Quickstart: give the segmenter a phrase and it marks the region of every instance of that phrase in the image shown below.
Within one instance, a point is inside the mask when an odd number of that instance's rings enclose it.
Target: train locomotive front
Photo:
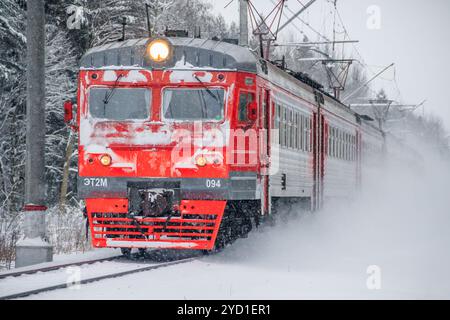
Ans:
[[[79,170],[78,195],[85,200],[93,246],[121,248],[125,251],[134,248],[158,248],[211,250],[247,233],[258,218],[260,193],[257,173],[260,167],[259,144],[236,138],[235,129],[241,133],[258,129],[257,113],[255,100],[256,80],[255,58],[248,50],[228,44],[199,39],[175,38],[134,40],[115,43],[92,49],[82,59],[79,79],[77,125],[79,132]],[[239,140],[244,142],[240,151],[235,142]],[[238,105],[243,105],[244,115],[237,111]]]

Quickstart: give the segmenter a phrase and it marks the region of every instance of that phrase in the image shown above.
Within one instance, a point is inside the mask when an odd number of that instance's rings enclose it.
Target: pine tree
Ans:
[[[213,14],[211,13],[212,5],[202,0],[178,0],[172,8],[174,14],[176,14],[176,19],[172,20],[168,27],[174,29],[187,30],[191,36],[194,34],[196,28],[200,27],[205,32],[204,36],[210,38],[213,36],[215,19]]]
[[[47,25],[46,64],[46,171],[47,189],[48,199],[54,204],[59,195],[62,178],[62,173],[65,162],[65,151],[67,147],[69,133],[64,121],[63,103],[67,100],[71,100],[76,97],[78,65],[78,56],[77,49],[71,45],[67,30],[51,24]]]
[[[0,39],[3,43],[0,47],[0,178],[0,214],[11,214],[20,209],[23,196],[24,178],[25,131],[26,85],[26,69],[24,63],[26,55],[26,38],[24,34],[25,26],[25,14],[23,9],[15,0],[3,0],[0,4]]]
[[[127,23],[126,30],[126,39],[139,38],[147,36],[145,13],[145,0],[93,0],[86,3],[86,11],[88,23],[87,32],[89,36],[89,47],[92,47],[119,40],[122,38],[123,18],[125,18]]]
[[[149,7],[149,13],[150,23],[152,30],[153,35],[163,35],[165,28],[169,25],[171,20],[176,19],[176,17],[172,9],[174,8],[175,2],[174,0],[147,0],[146,4],[147,3]]]

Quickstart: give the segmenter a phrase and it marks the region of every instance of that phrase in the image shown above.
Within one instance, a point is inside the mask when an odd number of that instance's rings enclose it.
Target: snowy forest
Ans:
[[[188,31],[192,36],[196,27],[201,26],[201,37],[222,39],[237,38],[239,30],[235,23],[227,24],[224,17],[213,13],[211,4],[202,0],[46,0],[46,11],[46,166],[47,195],[49,211],[48,232],[50,242],[55,246],[55,254],[87,250],[89,245],[85,238],[85,221],[81,210],[82,205],[76,197],[77,173],[77,154],[76,137],[72,137],[64,122],[63,102],[76,98],[78,61],[89,48],[118,40],[122,37],[122,23],[125,16],[127,24],[126,38],[148,37],[145,3],[150,4],[151,25],[155,34],[160,34],[167,28]],[[0,38],[2,43],[0,47],[0,267],[10,267],[14,257],[14,244],[20,237],[19,226],[24,199],[26,109],[26,0],[1,0],[0,5]],[[415,113],[384,110],[372,110],[372,115],[384,129],[397,132],[403,140],[412,135],[422,140],[447,158],[450,154],[448,137],[441,120],[436,117]],[[306,62],[299,62],[298,58],[307,58],[313,55],[312,51],[277,48],[272,51],[274,60],[284,57],[287,65],[290,69],[307,73],[319,82],[326,83],[327,78],[322,66]],[[346,90],[350,92],[360,87],[367,81],[368,76],[360,65],[355,64],[351,67]],[[390,99],[383,90],[375,92],[364,86],[351,100],[356,101],[361,97],[382,100]],[[290,34],[289,41],[310,41],[305,35]],[[69,170],[68,189],[62,187],[65,168]],[[323,51],[330,50],[324,46]],[[388,121],[393,118],[399,121]]]

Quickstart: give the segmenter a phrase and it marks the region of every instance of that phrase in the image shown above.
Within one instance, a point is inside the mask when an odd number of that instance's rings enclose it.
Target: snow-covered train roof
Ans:
[[[157,68],[182,68],[186,66],[211,70],[228,70],[249,72],[258,74],[272,82],[299,95],[298,88],[303,87],[303,98],[314,103],[314,95],[315,89],[267,61],[263,61],[247,48],[221,41],[193,38],[174,37],[166,38],[173,46],[173,57],[163,65],[155,63],[146,54],[147,45],[154,39],[144,38],[110,43],[90,49],[81,59],[80,67],[84,69],[109,69],[114,68],[119,69],[146,68],[150,69]],[[339,101],[322,91],[317,90],[325,94],[325,105],[329,107],[334,106],[336,112],[340,110],[341,115],[356,116],[365,127],[380,132],[375,126],[359,118],[359,114],[353,111]]]
[[[105,68],[114,66],[119,67],[162,68],[160,67],[171,68],[179,67],[181,63],[195,67],[213,69],[223,69],[243,71],[256,73],[258,60],[254,54],[246,48],[224,42],[204,39],[188,38],[167,38],[173,46],[173,55],[171,59],[162,66],[155,63],[145,55],[145,51],[150,39],[144,38],[111,43],[93,48],[86,53],[82,58],[80,64],[81,68]]]

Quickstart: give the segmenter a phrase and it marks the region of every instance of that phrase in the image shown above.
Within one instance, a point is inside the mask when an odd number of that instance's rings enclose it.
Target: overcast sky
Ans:
[[[450,131],[450,105],[448,95],[450,91],[448,80],[450,73],[450,64],[448,57],[450,46],[448,32],[450,28],[450,0],[434,0],[430,1],[416,0],[338,0],[337,4],[344,23],[352,39],[361,41],[356,46],[366,64],[370,66],[369,75],[380,71],[382,67],[394,62],[396,67],[388,72],[374,83],[375,87],[385,87],[393,98],[397,98],[398,94],[393,81],[395,74],[401,94],[400,100],[404,103],[418,103],[426,99],[425,111],[433,113],[442,117],[448,131]],[[328,36],[332,35],[333,17],[331,12],[332,6],[330,0],[319,0],[306,12],[301,15],[302,19],[309,22],[314,29]],[[214,6],[216,12],[222,14],[228,22],[234,21],[238,22],[238,0],[234,1],[228,8],[223,8],[230,0],[209,0]],[[318,40],[318,36],[300,22],[295,21],[297,28],[293,27],[283,30],[283,36],[293,33],[298,35],[300,29],[310,36],[311,41]],[[252,0],[256,7],[262,12],[266,14],[273,8],[272,0]],[[302,7],[299,2],[306,3],[309,0],[290,0],[286,3],[290,9],[296,12]],[[359,58],[351,45],[347,45],[348,50],[352,50],[356,58]],[[380,20],[377,19],[377,9],[378,7]]]

